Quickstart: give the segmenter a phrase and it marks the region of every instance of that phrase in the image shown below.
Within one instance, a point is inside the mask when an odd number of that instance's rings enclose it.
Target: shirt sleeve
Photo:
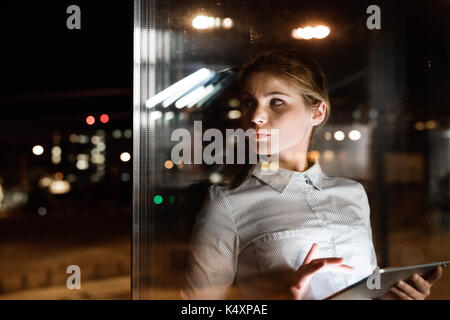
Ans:
[[[239,247],[239,239],[234,220],[231,214],[231,209],[223,192],[217,185],[211,185],[208,189],[202,208],[196,216],[192,232],[187,260],[186,276],[184,286],[180,290],[181,299],[194,299],[198,300],[205,299],[225,299],[229,292],[234,281],[236,270]]]
[[[362,184],[360,184],[362,191],[363,211],[363,215],[364,223],[369,233],[369,238],[370,236],[371,241],[373,241],[372,234],[370,219],[370,207],[367,194]],[[377,258],[374,250],[372,250],[371,258],[371,262],[370,263],[373,271],[376,268],[377,264]]]

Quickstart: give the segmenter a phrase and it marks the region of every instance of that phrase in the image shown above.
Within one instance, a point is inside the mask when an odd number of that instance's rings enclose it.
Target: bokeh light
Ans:
[[[44,148],[40,145],[35,145],[32,149],[33,154],[38,155],[38,156],[43,154],[44,152]]]
[[[100,117],[100,121],[105,124],[109,122],[109,116],[106,114],[102,114]]]
[[[362,136],[360,131],[355,129],[356,130],[351,130],[348,135],[350,140],[356,141],[360,139],[361,137]]]
[[[91,116],[87,116],[86,119],[86,123],[89,125],[93,125],[95,123],[95,119],[94,117],[90,115]]]
[[[334,139],[338,141],[343,141],[345,139],[345,135],[343,131],[339,130],[335,132],[334,135]]]
[[[121,153],[120,158],[120,160],[124,162],[128,162],[131,158],[131,157],[130,153],[126,152],[122,152],[124,153]]]

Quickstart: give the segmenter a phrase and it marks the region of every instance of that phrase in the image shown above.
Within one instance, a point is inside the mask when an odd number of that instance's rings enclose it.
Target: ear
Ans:
[[[312,125],[315,126],[320,125],[318,124],[322,123],[325,118],[326,112],[326,103],[322,101],[317,105],[313,107],[312,112]]]

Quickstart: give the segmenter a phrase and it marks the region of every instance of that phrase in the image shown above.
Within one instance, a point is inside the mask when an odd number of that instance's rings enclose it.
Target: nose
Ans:
[[[259,105],[254,112],[251,118],[251,122],[257,126],[261,126],[263,124],[267,122],[267,114]]]

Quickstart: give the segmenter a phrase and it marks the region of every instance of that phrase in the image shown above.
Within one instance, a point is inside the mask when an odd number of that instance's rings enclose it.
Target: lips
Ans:
[[[256,133],[256,139],[260,139],[265,138],[271,135],[270,133],[265,133],[258,131]]]

